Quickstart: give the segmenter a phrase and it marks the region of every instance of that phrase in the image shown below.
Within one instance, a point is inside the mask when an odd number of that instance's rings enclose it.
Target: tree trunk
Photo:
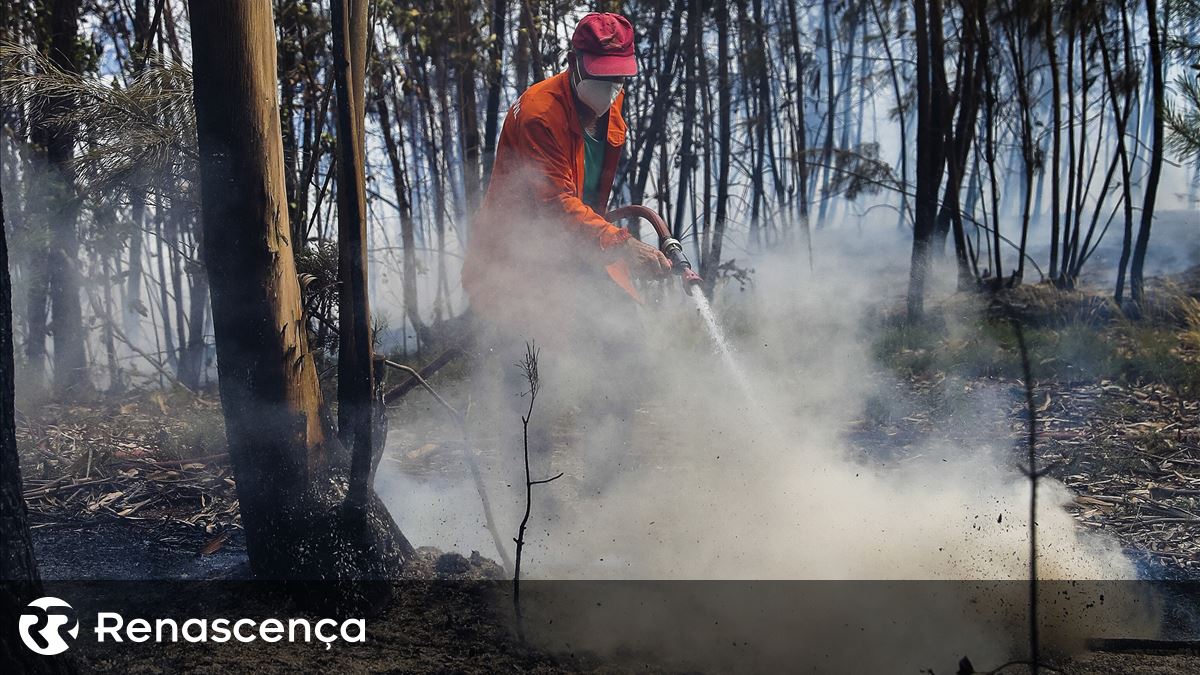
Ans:
[[[203,331],[206,319],[208,300],[208,279],[204,267],[188,261],[186,270],[189,281],[189,303],[186,342],[181,344],[181,361],[179,371],[180,383],[194,391],[200,389],[204,366],[204,352]],[[203,233],[198,225],[193,224],[196,243],[196,256],[203,257]]]
[[[908,209],[908,140],[906,114],[900,83],[901,74],[900,65],[893,54],[887,28],[883,22],[877,6],[878,0],[867,0],[872,11],[888,63],[888,70],[896,104],[896,116],[899,126],[899,163],[901,171],[900,190],[900,203],[898,211],[898,228],[904,224]],[[791,10],[792,31],[795,32],[794,6]]]
[[[538,13],[539,0],[517,0],[520,4],[518,20],[518,33],[514,63],[516,92],[519,97],[531,83],[530,78],[531,68],[535,81],[541,81],[543,74],[540,47],[540,30],[535,18]]]
[[[683,125],[679,153],[680,157],[676,215],[672,233],[673,237],[682,240],[684,229],[685,204],[692,203],[687,200],[688,182],[692,175],[695,164],[694,138],[693,134],[695,113],[696,79],[695,59],[700,57],[701,32],[703,27],[699,0],[689,0],[688,9],[687,37],[688,45],[684,55],[685,63],[685,90],[683,104]],[[693,207],[693,222],[695,220]]]
[[[502,73],[506,18],[508,10],[507,0],[494,0],[491,17],[491,32],[493,39],[489,49],[487,70],[488,88],[484,136],[484,167],[483,184],[486,185],[491,175],[497,141],[500,101],[503,82]]]
[[[371,498],[366,523],[343,503],[349,457],[325,429],[316,370],[308,345],[288,226],[281,131],[275,92],[277,82],[271,6],[269,0],[191,0],[192,36],[205,261],[210,281],[220,390],[251,566],[259,577],[289,579],[394,577],[412,550],[379,500]]]
[[[411,192],[402,155],[403,136],[396,137],[403,126],[398,109],[395,115],[390,114],[382,77],[378,77],[375,86],[375,103],[386,152],[392,170],[393,186],[400,219],[403,261],[402,280],[402,294],[405,315],[420,339],[426,339],[428,330],[420,316],[416,284],[416,265],[415,236],[412,209]]]
[[[177,354],[174,337],[172,329],[170,297],[166,286],[167,277],[165,263],[167,253],[164,244],[167,236],[164,224],[165,220],[164,208],[161,199],[155,196],[155,238],[157,250],[156,258],[158,275],[157,279],[159,290],[159,310],[163,325],[163,340],[165,344],[164,351],[168,365],[173,369],[178,370]]]
[[[997,117],[995,109],[997,100],[994,75],[989,61],[984,61],[985,83],[985,159],[988,169],[990,193],[992,206],[992,221],[991,225],[993,265],[992,276],[993,288],[998,290],[1003,282],[1002,257],[1000,232],[1001,228],[999,190],[999,183],[996,170],[996,138]]]
[[[1025,57],[1026,42],[1025,25],[1026,17],[1017,17],[1015,27],[1011,18],[1006,25],[1009,49],[1013,62],[1014,74],[1017,84],[1018,104],[1020,111],[1021,154],[1022,158],[1022,209],[1021,234],[1014,282],[1020,282],[1024,277],[1025,259],[1030,225],[1035,165],[1032,108],[1032,102],[1029,90],[1030,86]]]
[[[25,379],[32,394],[42,394],[45,388],[46,344],[49,316],[48,306],[47,251],[40,247],[30,253],[28,263],[28,288],[26,292],[26,339],[24,348],[27,373]]]
[[[710,249],[703,266],[704,288],[707,295],[711,297],[714,290],[721,258],[723,235],[725,230],[729,195],[729,174],[731,158],[731,92],[729,34],[730,28],[729,4],[721,4],[715,9],[718,29],[718,69],[717,80],[720,138],[715,222]]]
[[[338,244],[339,258],[338,428],[340,440],[353,448],[349,503],[358,509],[365,506],[373,449],[373,351],[367,283],[366,257],[368,240],[364,166],[365,139],[364,124],[368,0],[334,0],[331,6],[336,91]]]
[[[1144,266],[1162,168],[1164,148],[1164,113],[1165,97],[1163,44],[1165,40],[1165,27],[1161,36],[1156,0],[1146,0],[1151,72],[1151,86],[1153,106],[1153,132],[1149,172],[1146,180],[1140,224],[1131,262],[1130,285],[1132,308],[1134,316],[1140,314],[1144,296]]]
[[[819,169],[823,178],[817,222],[818,230],[824,226],[830,197],[829,193],[834,129],[837,95],[834,87],[833,40],[833,15],[834,9],[832,0],[823,0],[824,29],[823,33],[826,61],[827,106],[825,124],[826,128]]]
[[[1057,275],[1059,253],[1058,244],[1060,229],[1060,184],[1058,176],[1061,169],[1061,87],[1059,77],[1057,55],[1057,36],[1054,30],[1054,11],[1046,11],[1044,20],[1045,36],[1045,48],[1047,52],[1048,67],[1051,81],[1052,135],[1052,149],[1049,170],[1051,178],[1051,240],[1049,273],[1050,279],[1055,279]]]
[[[1135,89],[1126,92],[1124,116],[1118,138],[1121,162],[1124,223],[1122,245],[1118,264],[1117,277],[1114,298],[1118,306],[1122,305],[1128,266],[1133,240],[1133,208],[1131,182],[1133,163],[1125,143],[1125,130],[1127,129],[1133,103],[1138,97]],[[1133,58],[1132,53],[1132,32],[1130,27],[1128,14],[1122,6],[1122,41],[1125,69],[1132,69]],[[1110,83],[1110,92],[1114,86]]]
[[[54,389],[57,394],[70,396],[90,389],[84,343],[85,336],[82,320],[78,255],[79,247],[77,225],[79,199],[75,189],[75,174],[71,165],[75,139],[73,130],[57,126],[49,126],[42,130],[49,167],[46,213],[49,226],[50,245],[46,261],[46,280],[48,284],[54,348]],[[76,0],[55,0],[50,4],[49,21],[49,57],[59,67],[70,72],[76,71],[77,27],[80,3]],[[46,114],[51,119],[71,108],[74,102],[68,97],[54,97],[47,105]]]
[[[944,70],[944,53],[942,39],[942,17],[940,0],[914,0],[916,27],[915,31],[917,95],[917,134],[916,183],[914,235],[907,300],[907,313],[910,321],[920,320],[924,314],[925,281],[928,273],[938,202],[937,195],[944,167],[944,145],[940,136],[945,123],[944,108],[948,95]]]
[[[1061,260],[1058,277],[1054,280],[1061,285],[1066,274],[1069,264],[1071,244],[1073,209],[1075,202],[1076,149],[1075,135],[1076,117],[1074,100],[1075,88],[1075,43],[1076,27],[1073,18],[1068,19],[1066,67],[1067,145],[1067,165],[1066,170],[1067,186],[1061,236]],[[1080,65],[1086,68],[1086,63]]]
[[[474,5],[463,0],[456,0],[455,10],[457,21],[459,41],[455,69],[458,95],[459,127],[463,156],[462,170],[465,203],[459,214],[473,215],[478,205],[481,191],[481,145],[479,127],[475,71],[476,66],[473,46],[470,40],[474,33],[471,17]]]
[[[757,152],[754,158],[754,169],[752,179],[750,238],[751,245],[757,248],[762,246],[764,238],[760,230],[760,213],[765,201],[765,162],[768,152],[767,145],[768,141],[767,134],[771,109],[770,84],[767,64],[766,27],[763,21],[762,0],[753,0],[752,7],[754,46],[747,56],[751,64],[746,75],[754,80],[756,99],[756,114],[754,118]]]
[[[295,104],[298,86],[298,61],[303,57],[301,41],[302,37],[300,19],[305,9],[299,0],[284,0],[278,3],[279,11],[277,22],[278,77],[280,96],[280,111],[284,152],[285,178],[288,200],[289,221],[292,227],[293,254],[303,249],[305,223],[300,192],[308,189],[306,184],[302,184],[299,169],[299,140],[295,120]]]
[[[679,4],[673,11],[671,27],[667,50],[659,69],[651,111],[640,144],[642,153],[637,158],[637,166],[636,175],[631,188],[631,203],[636,204],[642,203],[651,168],[655,148],[664,134],[666,119],[673,93],[671,84],[674,78],[676,58],[681,41],[681,20],[685,5]]]
[[[0,552],[0,608],[0,628],[6,637],[0,641],[0,668],[9,673],[66,673],[75,671],[69,661],[63,657],[50,658],[39,656],[23,646],[18,646],[16,621],[25,605],[43,594],[32,546],[26,504],[24,500],[18,450],[15,435],[15,372],[12,324],[12,298],[2,191],[0,191],[0,538],[3,542]]]
[[[984,18],[973,4],[964,4],[960,57],[961,70],[956,84],[957,92],[954,99],[958,101],[958,117],[955,127],[946,135],[946,183],[935,227],[933,248],[939,253],[944,250],[945,238],[953,229],[958,275],[958,288],[967,289],[975,279],[968,261],[966,238],[961,215],[961,191],[968,155],[974,139],[980,102],[984,61],[990,56],[980,45],[980,32]]]
[[[811,56],[801,50],[797,14],[795,3],[788,3],[789,38],[796,72],[795,95],[792,106],[796,115],[796,175],[795,182],[799,208],[800,227],[807,253],[810,271],[813,267],[811,234],[809,219],[808,171],[807,118],[804,102],[805,76]]]

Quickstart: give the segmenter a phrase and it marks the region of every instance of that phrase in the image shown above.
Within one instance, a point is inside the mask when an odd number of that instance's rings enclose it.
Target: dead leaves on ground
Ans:
[[[81,525],[97,519],[117,519],[183,528],[204,536],[208,542],[202,549],[214,552],[224,544],[231,531],[241,527],[234,479],[224,447],[219,404],[201,398],[175,402],[162,394],[148,394],[135,399],[75,405],[47,404],[18,417],[17,432],[20,450],[25,497],[34,527],[53,525]]]

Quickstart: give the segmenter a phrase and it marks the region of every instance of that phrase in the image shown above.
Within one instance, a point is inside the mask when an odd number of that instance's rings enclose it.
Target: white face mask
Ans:
[[[576,92],[582,102],[586,105],[598,116],[604,115],[615,101],[616,97],[623,89],[622,83],[599,80],[583,79],[581,74],[576,69],[575,88]]]

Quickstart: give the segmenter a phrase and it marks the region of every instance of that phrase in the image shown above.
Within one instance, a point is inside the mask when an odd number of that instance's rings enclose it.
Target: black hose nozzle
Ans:
[[[681,276],[685,290],[690,294],[692,286],[701,283],[702,279],[694,270],[690,262],[683,253],[683,248],[680,242],[674,238],[668,238],[663,241],[660,249],[670,262],[675,273]]]
[[[683,247],[677,239],[673,238],[667,225],[657,213],[642,205],[628,205],[612,210],[605,216],[610,222],[615,222],[623,218],[643,218],[651,223],[659,237],[661,251],[671,263],[673,271],[681,277],[685,291],[690,295],[692,288],[703,281],[695,271],[683,252]]]
[[[660,249],[671,263],[676,272],[682,274],[683,268],[690,269],[691,265],[684,254],[682,244],[676,239],[672,238],[668,238],[663,241]]]

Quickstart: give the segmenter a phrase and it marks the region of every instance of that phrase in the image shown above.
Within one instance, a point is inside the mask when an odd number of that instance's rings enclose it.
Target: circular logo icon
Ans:
[[[65,652],[69,647],[68,637],[72,640],[78,636],[79,626],[75,610],[63,600],[47,596],[30,602],[20,615],[18,627],[21,639],[29,649],[40,655],[52,656]]]

